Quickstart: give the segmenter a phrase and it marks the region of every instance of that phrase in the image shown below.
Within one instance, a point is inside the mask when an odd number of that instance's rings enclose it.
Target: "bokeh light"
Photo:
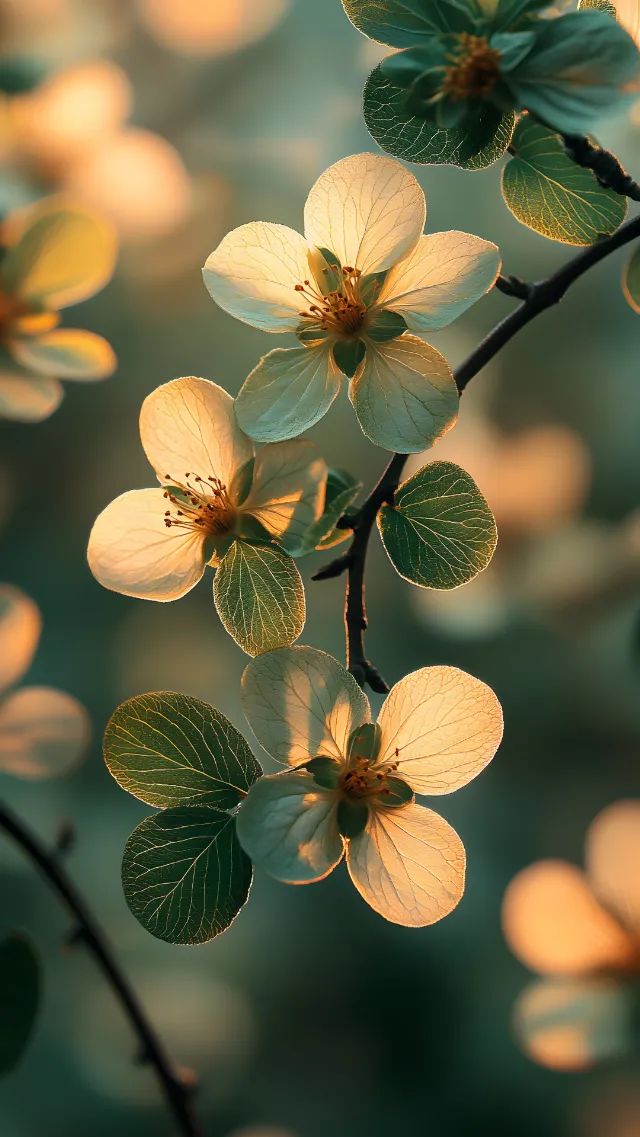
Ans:
[[[180,4],[169,0],[137,0],[139,17],[150,33],[164,46],[186,55],[208,57],[229,54],[263,37],[279,23],[289,8],[289,0],[214,0],[207,2],[200,0],[181,0]]]

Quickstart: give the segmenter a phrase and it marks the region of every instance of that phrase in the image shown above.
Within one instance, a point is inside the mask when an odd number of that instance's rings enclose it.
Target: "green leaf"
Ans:
[[[317,549],[329,548],[346,540],[351,536],[350,530],[336,528],[337,521],[353,502],[362,488],[362,484],[346,471],[328,468],[325,501],[323,515],[308,530],[304,540],[304,545],[298,555],[306,555]]]
[[[337,340],[334,344],[332,349],[334,360],[336,365],[342,372],[350,378],[354,375],[365,354],[365,344],[359,339],[355,338],[350,340]]]
[[[247,899],[252,877],[252,864],[238,843],[234,818],[208,807],[197,805],[184,805],[148,817],[136,827],[125,846],[122,869],[122,880],[125,897],[134,916],[153,935],[174,944],[195,944],[207,942],[229,926]]]
[[[615,5],[608,0],[579,0],[578,6],[578,10],[589,9],[597,9],[608,13],[617,19],[617,14]]]
[[[627,263],[623,271],[622,287],[624,296],[634,311],[640,314],[640,246],[638,246]]]
[[[367,804],[342,798],[339,802],[337,809],[337,822],[339,831],[342,836],[349,839],[359,836],[366,827],[369,815],[369,810]]]
[[[503,115],[488,103],[472,127],[466,126],[445,130],[440,129],[433,123],[412,115],[406,108],[407,91],[391,83],[378,67],[370,75],[364,90],[364,115],[367,127],[375,140],[388,153],[403,160],[423,164],[452,164],[469,170],[482,169],[496,161],[502,156],[510,142],[515,122],[515,114]]]
[[[272,545],[236,540],[223,559],[214,577],[214,601],[223,624],[228,632],[248,655],[255,656],[266,651],[291,645],[300,635],[305,623],[305,600],[302,580],[292,558]]]
[[[447,0],[370,0],[343,0],[345,12],[356,28],[372,39],[390,46],[401,48],[422,44],[437,32],[473,30],[473,19],[479,12],[473,0],[468,4]]]
[[[41,988],[40,964],[33,945],[25,936],[14,933],[5,938],[0,944],[0,1076],[10,1072],[20,1060],[30,1039],[40,1002]]]
[[[425,466],[400,486],[394,497],[394,506],[383,506],[378,515],[378,525],[385,548],[397,572],[406,579],[421,586],[444,590],[451,589],[469,581],[489,564],[498,541],[495,521],[487,503],[470,475],[454,463],[439,461]]]
[[[104,759],[111,774],[123,788],[149,805],[166,808],[190,801],[224,810],[235,808],[262,772],[243,736],[225,716],[208,703],[187,695],[170,692],[156,692],[133,697],[119,706],[108,723],[104,737]]]
[[[624,220],[627,210],[627,199],[599,185],[593,173],[575,164],[566,154],[559,136],[525,114],[517,125],[512,144],[517,153],[505,166],[502,172],[502,190],[507,206],[518,220],[548,238],[574,245],[590,245],[601,236],[612,234]]]

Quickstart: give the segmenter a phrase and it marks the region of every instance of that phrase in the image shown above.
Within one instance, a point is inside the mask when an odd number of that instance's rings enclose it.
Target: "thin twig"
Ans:
[[[81,895],[63,867],[60,857],[51,853],[27,827],[4,803],[0,803],[0,828],[13,839],[27,857],[35,864],[74,919],[73,943],[83,942],[94,957],[130,1022],[139,1042],[139,1050],[145,1061],[154,1068],[180,1132],[185,1137],[202,1137],[203,1131],[193,1113],[189,1099],[189,1092],[178,1076],[157,1035],[148,1020],[130,984],[119,968],[108,942]]]

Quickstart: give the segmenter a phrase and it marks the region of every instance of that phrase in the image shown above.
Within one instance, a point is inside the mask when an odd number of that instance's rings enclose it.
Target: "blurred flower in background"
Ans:
[[[226,55],[250,44],[266,35],[281,21],[289,9],[291,0],[181,0],[180,4],[171,0],[137,0],[137,13],[142,24],[158,42],[169,49],[188,56],[211,57]]]

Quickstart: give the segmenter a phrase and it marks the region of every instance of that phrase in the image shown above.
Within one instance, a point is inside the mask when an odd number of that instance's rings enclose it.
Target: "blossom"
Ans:
[[[9,245],[0,267],[0,416],[30,422],[45,419],[57,408],[64,395],[59,379],[92,380],[107,378],[116,368],[115,355],[106,340],[90,331],[59,327],[61,309],[86,299],[104,287],[113,272],[117,245],[113,230],[101,217],[66,200],[50,199],[5,218],[3,230],[5,244]]]
[[[364,433],[378,446],[403,452],[418,452],[451,428],[457,415],[458,391],[446,359],[420,337],[423,333],[445,327],[492,287],[500,267],[499,250],[492,243],[459,231],[423,235],[426,211],[424,194],[413,175],[398,162],[384,156],[361,154],[342,159],[324,172],[313,187],[305,205],[305,238],[286,226],[260,222],[246,224],[229,233],[207,260],[202,274],[212,298],[231,315],[268,332],[295,332],[303,347],[271,350],[248,376],[235,405],[240,425],[251,437],[264,442],[292,438],[315,424],[324,415],[339,391],[341,373],[351,377],[349,395]]]
[[[542,860],[521,871],[510,884],[503,900],[502,927],[510,948],[529,967],[545,977],[526,988],[516,1005],[516,1029],[522,1044],[532,1058],[544,1065],[563,1070],[580,1070],[604,1058],[623,1053],[628,1048],[631,1025],[630,1004],[624,982],[640,971],[640,801],[629,800],[614,803],[599,814],[588,829],[586,845],[586,873],[562,860]]]
[[[415,927],[428,925],[447,915],[458,903],[464,890],[465,852],[459,836],[440,815],[414,802],[415,794],[447,794],[470,782],[491,760],[502,738],[502,716],[499,702],[489,686],[454,667],[428,666],[406,676],[389,692],[376,725],[372,723],[369,701],[352,676],[332,656],[305,646],[268,652],[247,665],[242,682],[243,711],[259,743],[275,760],[290,767],[288,771],[262,777],[251,788],[237,815],[238,838],[249,856],[276,879],[301,885],[325,878],[345,856],[352,883],[373,909],[392,922]]]

